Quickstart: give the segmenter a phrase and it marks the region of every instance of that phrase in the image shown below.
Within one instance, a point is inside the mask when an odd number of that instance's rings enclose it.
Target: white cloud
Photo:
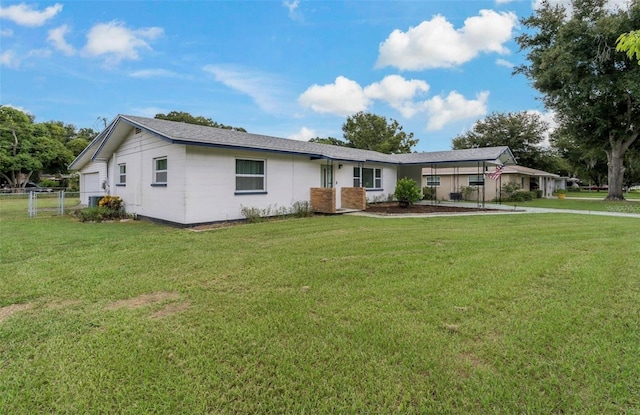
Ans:
[[[45,58],[51,56],[51,50],[44,48],[42,49],[33,49],[26,53],[21,56],[17,56],[13,50],[9,50],[5,51],[0,54],[0,66],[4,66],[10,68],[15,69],[19,68],[23,60],[33,57],[40,58]]]
[[[308,128],[306,127],[302,127],[299,131],[295,133],[288,136],[287,138],[300,141],[307,141],[312,138],[318,137],[318,135],[316,131]]]
[[[507,60],[503,59],[497,59],[495,63],[499,66],[502,66],[508,68],[514,68],[515,65],[511,62]]]
[[[554,111],[542,112],[538,110],[527,110],[526,112],[531,114],[535,114],[539,115],[542,121],[548,123],[548,129],[546,133],[543,142],[539,144],[542,147],[550,147],[550,143],[549,140],[551,133],[557,129],[559,125],[558,124],[555,117],[556,115]]]
[[[417,95],[428,92],[429,86],[424,80],[407,80],[397,75],[390,75],[380,81],[363,88],[355,81],[339,76],[333,84],[321,85],[314,85],[306,90],[299,98],[300,104],[316,112],[329,113],[340,116],[348,116],[360,111],[365,111],[376,100],[385,102],[401,113],[406,119],[421,113],[426,114],[427,122],[427,130],[432,131],[442,129],[447,124],[461,120],[480,116],[486,114],[489,92],[482,92],[476,95],[475,99],[470,100],[455,91],[450,92],[446,97],[436,96],[426,100],[416,100]]]
[[[30,50],[26,57],[47,57],[51,56],[51,50],[47,49],[32,49],[34,50]]]
[[[180,77],[180,74],[169,70],[163,69],[157,68],[159,69],[148,69],[136,71],[129,74],[129,76],[136,78],[176,78]]]
[[[283,0],[282,5],[288,9],[288,14],[291,19],[300,21],[304,19],[301,13],[298,9],[299,5],[299,0],[290,0],[292,1]]]
[[[76,52],[75,48],[66,42],[65,36],[69,31],[68,25],[63,25],[59,27],[52,29],[49,31],[47,40],[54,45],[55,48],[61,51],[68,56],[74,55]]]
[[[360,111],[364,111],[370,104],[370,100],[365,94],[361,86],[356,82],[342,76],[338,76],[333,84],[319,85],[315,84],[307,89],[298,99],[299,103],[303,106],[309,108],[316,112],[325,113],[330,113],[342,116],[348,116]]]
[[[163,29],[158,27],[152,27],[137,29],[130,29],[124,26],[123,22],[115,21],[97,24],[91,28],[87,36],[87,43],[83,51],[90,56],[106,56],[105,60],[109,60],[114,63],[119,63],[122,59],[135,60],[139,58],[138,54],[140,49],[152,50],[146,40],[153,40],[163,35],[164,33]]]
[[[24,113],[28,115],[33,115],[31,111],[28,110],[23,107],[10,104],[1,104],[3,105],[15,109]]]
[[[19,25],[24,26],[36,27],[41,26],[48,20],[52,18],[62,10],[63,5],[57,3],[52,6],[50,6],[41,11],[35,10],[34,6],[21,3],[16,5],[12,5],[7,7],[0,7],[0,18],[5,18],[10,20]]]
[[[416,94],[421,92],[424,93],[428,92],[429,86],[425,81],[412,79],[413,80],[407,80],[398,75],[391,75],[386,77],[380,82],[371,84],[364,89],[364,93],[367,98],[381,100],[389,103],[392,107],[400,112],[405,118],[411,118],[419,109],[413,101]]]
[[[0,54],[0,66],[4,66],[15,69],[19,67],[20,62],[18,58],[16,57],[14,52],[12,50],[8,50],[3,52]]]
[[[282,81],[276,76],[256,71],[233,65],[206,65],[203,70],[213,75],[215,80],[235,90],[247,95],[263,110],[270,113],[281,112],[285,109],[286,104],[283,104],[281,87]]]
[[[13,36],[13,30],[9,29],[4,29],[0,30],[0,36],[3,37],[9,37]]]
[[[165,108],[153,107],[135,107],[131,108],[130,111],[128,111],[139,116],[153,118],[157,114],[163,113],[167,113],[171,110],[163,109]]]
[[[475,100],[468,100],[463,96],[455,91],[451,91],[447,97],[443,98],[439,96],[433,98],[424,103],[428,116],[427,130],[430,131],[440,130],[446,125],[455,121],[472,118],[487,114],[487,107],[486,105],[489,93],[485,91],[477,94]]]
[[[399,30],[394,30],[385,41],[380,44],[377,67],[393,66],[403,70],[419,70],[442,67],[450,67],[462,64],[472,59],[482,52],[493,52],[503,54],[509,51],[502,45],[512,38],[512,32],[517,23],[517,16],[512,12],[503,12],[499,13],[491,10],[481,10],[480,15],[465,19],[464,27],[456,30],[443,16],[438,15],[416,27],[411,27],[406,33]]]

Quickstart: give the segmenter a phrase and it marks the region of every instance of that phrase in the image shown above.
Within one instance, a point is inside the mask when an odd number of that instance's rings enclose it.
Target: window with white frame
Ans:
[[[236,159],[236,193],[262,192],[266,191],[265,172],[265,160]]]
[[[430,175],[426,176],[426,186],[429,187],[436,187],[440,186],[441,182],[441,177],[439,176],[433,175]]]
[[[119,170],[118,177],[118,184],[121,185],[125,185],[126,183],[126,164],[123,163],[118,165],[118,172]]]
[[[376,168],[354,167],[353,174],[354,174],[353,183],[353,187],[363,187],[367,189],[382,189],[382,169]]]
[[[153,175],[154,180],[154,184],[166,184],[167,182],[168,165],[167,161],[167,157],[162,157],[158,158],[155,158],[153,164],[154,168]]]
[[[484,184],[484,175],[470,175],[468,176],[469,186],[483,186]]]

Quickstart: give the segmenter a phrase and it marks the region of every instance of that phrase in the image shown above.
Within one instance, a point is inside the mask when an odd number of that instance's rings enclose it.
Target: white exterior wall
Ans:
[[[135,134],[132,129],[131,133],[122,143],[109,161],[109,184],[110,194],[119,196],[123,199],[126,212],[178,223],[185,223],[185,158],[186,151],[184,145],[171,144],[146,132]],[[154,158],[167,156],[167,187],[156,187],[152,186],[154,179]],[[126,164],[126,184],[122,186],[118,184],[119,178],[119,166],[122,162]]]
[[[309,157],[286,155],[255,151],[247,151],[190,146],[186,150],[186,163],[185,167],[187,180],[185,184],[184,200],[186,212],[185,223],[191,224],[218,221],[244,219],[241,210],[243,206],[262,209],[290,208],[296,201],[310,201],[310,187],[319,187],[321,182],[321,170],[322,160],[312,161]],[[235,159],[244,159],[265,160],[266,193],[254,194],[236,194]]]
[[[397,167],[384,164],[366,164],[362,167],[373,167],[382,169],[382,191],[366,191],[368,201],[381,200],[386,200],[389,196],[394,194],[398,178]]]
[[[353,168],[360,164],[322,160],[312,160],[307,156],[299,156],[258,151],[249,151],[210,147],[172,144],[144,131],[136,134],[133,128],[108,161],[94,162],[82,169],[81,173],[99,172],[101,182],[106,182],[106,189],[101,191],[101,195],[109,194],[120,196],[128,213],[181,224],[191,224],[244,219],[241,210],[243,206],[261,209],[271,208],[274,213],[277,208],[290,208],[296,201],[310,201],[310,188],[321,186],[321,165],[333,164],[333,185],[336,189],[336,207],[341,208],[340,187],[353,187]],[[265,160],[266,192],[258,194],[236,194],[235,162],[237,158]],[[394,192],[397,179],[396,166],[377,163],[364,163],[361,167],[382,169],[382,190],[367,191],[367,200],[384,199]],[[167,157],[167,186],[152,186],[154,179],[154,158]],[[120,184],[119,169],[120,164],[126,164],[126,183]]]
[[[354,183],[354,175],[353,173],[354,167],[371,168],[375,168],[382,169],[382,189],[371,190],[366,192],[367,201],[372,201],[376,199],[386,199],[389,195],[394,193],[397,180],[397,171],[396,166],[391,166],[387,164],[375,163],[365,163],[343,162],[333,161],[334,182],[332,186],[336,188],[336,207],[341,209],[341,193],[340,189],[343,187],[353,187]],[[322,164],[326,164],[326,161],[322,161]]]

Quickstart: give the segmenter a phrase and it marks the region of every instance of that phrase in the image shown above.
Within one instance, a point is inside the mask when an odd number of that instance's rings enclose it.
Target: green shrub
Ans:
[[[507,182],[502,185],[502,195],[503,199],[507,200],[511,200],[513,199],[515,194],[520,190],[520,186],[517,183],[513,182]]]
[[[407,178],[403,178],[398,180],[394,194],[395,198],[403,205],[408,206],[413,204],[421,198],[420,194],[420,190],[417,186],[415,180]]]
[[[49,179],[42,179],[44,180],[40,181],[39,185],[46,188],[55,187],[59,187],[60,185],[60,183],[58,181]]]
[[[125,211],[123,204],[123,200],[118,196],[106,196],[101,198],[97,207],[92,207],[76,211],[75,214],[81,222],[101,222],[105,220],[114,220],[128,218],[129,216]]]
[[[104,207],[105,207],[112,210],[117,211],[121,210],[123,206],[123,200],[118,196],[105,196],[99,200],[99,206]]]
[[[536,196],[536,192],[518,191],[510,196],[506,201],[515,202],[524,202],[533,200]]]
[[[241,213],[246,219],[248,223],[258,223],[264,221],[264,217],[262,215],[262,211],[258,208],[241,206]]]
[[[257,223],[265,221],[268,217],[278,217],[282,219],[289,217],[296,217],[298,218],[312,216],[314,212],[309,201],[296,201],[290,208],[274,206],[270,205],[263,209],[252,207],[241,206],[241,213],[246,219],[248,223]]]
[[[82,222],[101,222],[107,220],[116,220],[121,219],[128,218],[128,216],[123,209],[118,210],[114,210],[109,208],[105,206],[99,206],[95,207],[92,207],[75,211],[75,216]]]
[[[310,201],[296,201],[293,205],[291,209],[291,215],[298,218],[309,217],[313,215],[313,210]]]
[[[464,200],[471,200],[474,194],[477,192],[477,188],[473,186],[461,186],[460,189],[460,193],[461,193]]]
[[[436,189],[431,187],[423,187],[423,200],[431,200],[435,199],[436,195]]]

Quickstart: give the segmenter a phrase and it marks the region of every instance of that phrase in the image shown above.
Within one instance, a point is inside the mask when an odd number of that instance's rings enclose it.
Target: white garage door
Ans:
[[[88,200],[89,196],[98,196],[102,195],[102,191],[99,178],[99,173],[88,173],[83,175],[83,182],[85,188],[81,189],[82,193],[82,204],[88,204]]]

